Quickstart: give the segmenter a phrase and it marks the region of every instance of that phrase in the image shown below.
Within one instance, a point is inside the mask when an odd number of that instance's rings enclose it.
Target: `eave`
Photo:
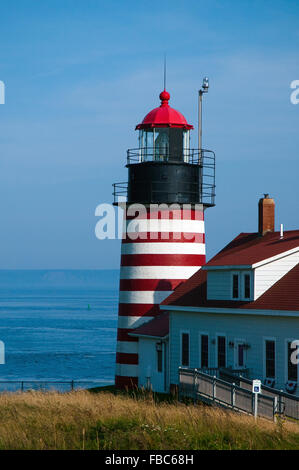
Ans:
[[[169,311],[178,312],[202,313],[219,314],[241,315],[260,316],[285,317],[299,317],[299,311],[278,310],[256,309],[251,309],[229,308],[225,308],[201,307],[192,307],[180,306],[164,305],[160,305],[160,309]]]

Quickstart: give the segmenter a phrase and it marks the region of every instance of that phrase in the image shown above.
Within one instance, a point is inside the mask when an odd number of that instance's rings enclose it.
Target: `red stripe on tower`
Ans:
[[[204,225],[202,207],[198,212],[196,219],[193,211],[194,221],[198,221],[196,237],[200,242],[184,240],[179,242],[171,236],[162,243],[153,243],[150,236],[152,232],[148,231],[147,241],[127,240],[123,241],[122,246],[120,281],[118,334],[116,364],[116,386],[120,388],[138,383],[138,340],[128,334],[143,323],[147,322],[159,314],[159,305],[174,289],[197,271],[205,262]],[[171,220],[173,225],[178,220]],[[178,239],[182,240],[183,232]],[[191,222],[189,217],[186,222]],[[185,220],[179,219],[180,223]],[[158,232],[160,237],[162,232]]]

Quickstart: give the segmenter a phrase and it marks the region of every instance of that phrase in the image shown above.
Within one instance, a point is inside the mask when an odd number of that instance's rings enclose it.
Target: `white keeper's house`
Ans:
[[[259,228],[257,233],[241,233],[190,278],[181,284],[160,305],[161,314],[129,333],[133,337],[138,338],[138,383],[139,387],[151,385],[153,391],[168,392],[172,385],[178,384],[178,371],[180,366],[200,369],[219,368],[238,370],[243,369],[248,378],[260,379],[269,386],[293,393],[298,394],[298,365],[291,360],[293,340],[299,340],[299,230],[275,232],[274,228],[275,216],[275,205],[273,200],[266,195],[259,202]]]

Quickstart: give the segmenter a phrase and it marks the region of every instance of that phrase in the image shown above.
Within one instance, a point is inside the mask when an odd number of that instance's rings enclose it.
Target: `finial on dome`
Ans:
[[[168,106],[168,102],[170,98],[170,95],[165,89],[160,93],[159,97],[161,101],[161,106]]]

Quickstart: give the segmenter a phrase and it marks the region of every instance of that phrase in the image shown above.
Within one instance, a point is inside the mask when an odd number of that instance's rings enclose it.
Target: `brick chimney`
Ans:
[[[264,198],[259,199],[259,234],[262,236],[269,232],[275,232],[275,203],[273,199],[269,197],[269,194],[264,194]]]

